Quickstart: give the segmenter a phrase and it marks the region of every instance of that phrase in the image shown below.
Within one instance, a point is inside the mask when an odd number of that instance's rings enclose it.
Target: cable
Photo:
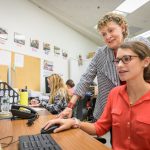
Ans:
[[[18,142],[18,140],[14,141],[13,140],[13,136],[8,136],[1,138],[0,141],[6,139],[7,138],[11,138],[10,142],[6,143],[0,143],[2,148],[7,147],[12,144],[16,142]]]
[[[29,119],[28,120],[26,124],[29,126],[33,125],[34,121],[39,118],[39,114],[37,112],[34,117]]]

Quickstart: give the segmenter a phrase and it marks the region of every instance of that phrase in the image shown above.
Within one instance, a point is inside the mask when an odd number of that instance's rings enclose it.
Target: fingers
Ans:
[[[55,117],[57,118],[71,118],[72,116],[72,109],[67,107],[67,108],[64,109],[60,114]]]
[[[61,125],[52,132],[56,133],[64,130],[70,129],[74,123],[74,120],[72,119],[63,119],[57,118],[59,119],[53,119],[49,121],[45,124],[44,129],[46,129],[55,124]]]
[[[70,129],[65,126],[66,125],[61,125],[60,127],[55,129],[53,132],[55,133],[68,129]]]
[[[53,119],[49,121],[44,125],[44,129],[46,129],[55,124],[59,124],[60,126],[61,122],[61,119]]]
[[[44,129],[48,129],[52,124],[50,121],[46,123],[47,124],[43,126]]]
[[[71,112],[68,117],[71,118],[72,116],[72,112]]]
[[[62,114],[61,116],[61,112],[60,114],[56,115],[56,118],[61,118]]]
[[[62,122],[59,123],[61,123],[60,127],[54,130],[54,133],[60,132],[61,131],[70,129],[73,125],[74,124],[74,120],[70,118],[68,119],[58,119]]]
[[[57,118],[59,118],[62,119],[66,117],[64,116],[68,116],[62,112],[61,114],[60,112],[60,114],[55,117]]]

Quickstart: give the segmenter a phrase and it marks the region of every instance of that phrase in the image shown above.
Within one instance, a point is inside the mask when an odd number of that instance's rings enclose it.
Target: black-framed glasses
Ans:
[[[114,60],[112,61],[116,64],[114,65],[118,65],[121,60],[124,64],[127,64],[131,61],[133,57],[137,57],[139,56],[126,55],[125,55],[121,58],[117,58]]]

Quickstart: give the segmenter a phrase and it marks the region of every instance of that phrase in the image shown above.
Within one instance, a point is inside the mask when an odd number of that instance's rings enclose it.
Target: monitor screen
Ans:
[[[49,89],[47,78],[49,77],[45,77],[45,91],[46,93],[50,93],[50,87]]]

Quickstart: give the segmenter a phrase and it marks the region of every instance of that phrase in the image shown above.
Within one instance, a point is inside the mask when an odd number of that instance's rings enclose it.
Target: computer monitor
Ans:
[[[46,93],[50,93],[50,87],[49,89],[47,78],[49,77],[45,77],[45,91]]]

